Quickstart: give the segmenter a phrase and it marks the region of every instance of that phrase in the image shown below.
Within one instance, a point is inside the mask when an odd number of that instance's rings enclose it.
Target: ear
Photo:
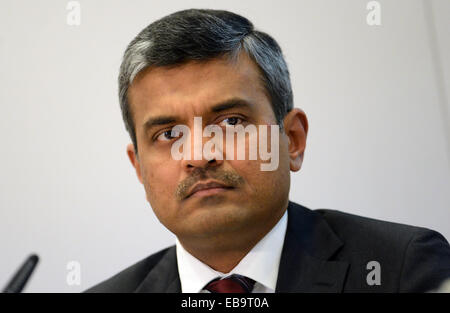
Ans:
[[[135,169],[137,176],[140,182],[143,183],[143,179],[142,178],[140,165],[138,156],[135,151],[134,147],[135,146],[131,143],[127,145],[127,153],[130,160],[130,161]]]
[[[296,172],[294,171],[299,171],[302,165],[305,150],[307,134],[308,130],[308,121],[306,115],[302,109],[294,108],[286,115],[283,121],[285,134],[288,138],[288,151],[290,159],[290,170]]]

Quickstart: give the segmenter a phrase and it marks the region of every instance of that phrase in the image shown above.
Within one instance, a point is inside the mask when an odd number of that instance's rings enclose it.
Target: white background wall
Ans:
[[[130,40],[149,23],[172,12],[190,7],[225,9],[240,13],[252,20],[256,27],[271,34],[282,46],[291,72],[296,106],[304,109],[311,123],[303,169],[292,176],[291,199],[311,208],[330,208],[370,217],[432,228],[450,239],[450,143],[448,94],[450,90],[450,1],[406,0],[380,0],[382,26],[367,26],[367,1],[317,1],[241,1],[143,1],[81,1],[81,26],[66,25],[66,0],[35,1],[1,0],[0,5],[0,141],[2,145],[0,161],[0,289],[28,254],[35,251],[42,259],[26,290],[30,292],[80,292],[152,253],[174,243],[174,237],[159,223],[145,199],[144,190],[137,180],[126,156],[125,147],[129,140],[121,119],[117,95],[117,74],[123,52]],[[81,263],[81,286],[68,286],[66,264],[73,259]]]

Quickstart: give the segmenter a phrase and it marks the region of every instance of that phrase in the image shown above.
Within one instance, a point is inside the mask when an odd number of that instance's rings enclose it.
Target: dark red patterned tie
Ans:
[[[255,283],[255,281],[251,279],[241,275],[234,274],[224,279],[216,278],[209,283],[203,288],[213,293],[251,293],[252,290]]]

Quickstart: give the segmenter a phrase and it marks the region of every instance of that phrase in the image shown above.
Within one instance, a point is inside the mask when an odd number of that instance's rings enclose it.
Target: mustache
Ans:
[[[191,176],[182,181],[177,187],[175,194],[176,199],[180,201],[187,197],[192,187],[198,182],[202,180],[213,179],[228,186],[233,187],[237,187],[243,183],[244,181],[243,177],[232,171],[220,170],[207,170],[200,168],[196,168]]]

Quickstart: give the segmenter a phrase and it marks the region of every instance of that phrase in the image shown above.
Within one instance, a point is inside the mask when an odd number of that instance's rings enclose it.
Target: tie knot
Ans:
[[[236,274],[232,275],[222,279],[219,277],[213,280],[206,285],[204,289],[208,290],[212,293],[251,293],[252,290],[255,283],[255,281],[247,277]]]

